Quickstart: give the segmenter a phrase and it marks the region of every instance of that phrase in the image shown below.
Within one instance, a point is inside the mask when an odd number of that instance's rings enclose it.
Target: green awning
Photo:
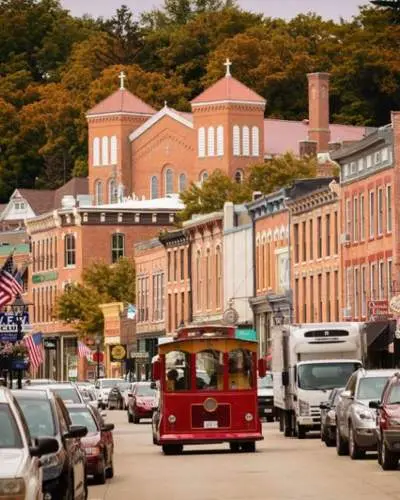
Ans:
[[[257,341],[257,336],[256,331],[255,329],[251,329],[237,328],[235,337],[242,340]]]

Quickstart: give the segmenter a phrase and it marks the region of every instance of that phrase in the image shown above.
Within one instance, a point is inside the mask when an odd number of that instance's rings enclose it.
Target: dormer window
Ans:
[[[15,210],[25,210],[26,206],[25,202],[23,201],[16,201],[15,200],[14,205]]]

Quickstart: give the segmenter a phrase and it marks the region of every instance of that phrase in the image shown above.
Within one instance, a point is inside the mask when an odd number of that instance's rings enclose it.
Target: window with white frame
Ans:
[[[111,165],[116,165],[117,163],[117,137],[112,135],[110,143],[111,157]]]
[[[108,165],[109,163],[109,141],[107,136],[104,136],[102,139],[102,165]]]
[[[386,231],[391,233],[392,229],[392,189],[391,185],[387,185],[386,188]]]
[[[101,180],[97,180],[95,183],[95,203],[96,205],[100,205],[103,204],[103,184]]]
[[[204,127],[200,127],[198,131],[198,156],[201,158],[205,157],[206,153],[205,138],[205,129]]]
[[[253,125],[252,130],[252,156],[256,157],[260,155],[260,134],[259,127]]]
[[[223,156],[224,154],[224,127],[221,125],[217,127],[217,156]]]
[[[207,139],[208,145],[208,156],[212,157],[215,156],[215,131],[214,127],[209,127],[208,130],[208,141]]]
[[[158,180],[157,176],[152,176],[151,179],[151,187],[150,185],[151,191],[151,196],[150,194],[151,199],[155,199],[159,198],[159,191]]]
[[[236,156],[240,156],[240,128],[238,125],[234,125],[236,126],[233,126],[233,155]]]
[[[374,157],[374,163],[377,164],[381,163],[381,153],[382,152],[379,151],[375,152]]]
[[[111,179],[109,182],[108,196],[109,202],[110,203],[117,203],[118,199],[118,193],[117,184],[115,179]]]
[[[200,174],[200,183],[203,184],[208,178],[208,173],[205,171]]]
[[[346,302],[346,309],[350,310],[351,308],[351,297],[352,293],[351,288],[351,282],[352,268],[348,267],[349,268],[346,268],[345,278],[345,282]]]
[[[346,206],[346,232],[351,238],[351,226],[352,228],[351,219],[351,199],[349,198],[347,198],[345,208]]]
[[[95,137],[93,140],[93,166],[99,166],[100,164],[100,139],[99,137]]]
[[[381,158],[382,162],[384,162],[388,161],[389,154],[388,153],[388,148],[386,147],[381,150]]]
[[[364,166],[364,159],[362,158],[358,160],[358,170],[359,172],[363,170]]]
[[[379,292],[379,299],[381,299],[381,300],[385,299],[385,263],[382,261],[379,262],[378,270],[378,274]]]
[[[64,267],[68,267],[75,266],[76,262],[76,244],[75,235],[73,234],[67,234],[64,239]]]
[[[359,307],[360,293],[359,272],[359,268],[355,267],[354,270],[354,317],[358,319],[359,313]]]
[[[392,259],[388,259],[387,262],[387,291],[388,299],[391,299],[393,294],[393,279],[392,272],[393,268],[392,263]]]
[[[375,195],[374,191],[370,191],[369,196],[369,234],[370,238],[373,238],[375,234]]]
[[[367,313],[367,284],[366,267],[362,265],[361,270],[361,315],[362,317],[366,317]]]
[[[346,163],[343,167],[343,172],[345,177],[347,177],[349,173],[349,165],[347,164]]]
[[[250,154],[250,145],[249,128],[248,126],[244,126],[242,129],[242,155],[245,156],[249,156]]]
[[[181,192],[185,190],[187,186],[186,176],[183,172],[179,177],[179,192]]]
[[[383,199],[383,190],[382,188],[378,188],[377,199],[377,229],[378,235],[382,235],[383,231],[383,209],[384,204]]]
[[[359,207],[357,198],[354,198],[353,203],[353,239],[354,241],[358,241],[359,237],[359,226],[358,209]]]
[[[359,208],[360,228],[360,239],[362,242],[365,238],[365,198],[364,194],[361,194],[359,200]]]
[[[372,155],[368,155],[367,158],[367,168],[373,167],[372,166]]]
[[[165,172],[165,195],[172,194],[174,189],[173,182],[173,173],[172,169],[168,168]]]
[[[370,296],[371,300],[375,300],[377,298],[376,279],[376,263],[371,263],[370,266]]]
[[[351,162],[350,167],[351,174],[355,174],[357,171],[357,166],[356,162]]]
[[[201,257],[201,252],[199,249],[196,254],[196,281],[197,279],[196,286],[196,296],[197,310],[201,310],[202,306],[202,299],[201,295],[202,287],[202,278]]]
[[[112,259],[112,263],[116,263],[120,258],[124,257],[125,253],[125,235],[121,233],[116,233],[112,235],[112,256],[111,254]]]

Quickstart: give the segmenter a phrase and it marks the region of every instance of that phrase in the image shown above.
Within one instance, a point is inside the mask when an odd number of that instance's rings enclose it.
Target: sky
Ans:
[[[281,17],[289,19],[295,16],[299,13],[315,12],[323,17],[337,20],[341,17],[345,19],[348,19],[358,12],[358,6],[369,2],[366,0],[338,0],[334,1],[328,0],[238,0],[238,2],[244,9],[262,13],[272,17]],[[121,4],[126,4],[134,12],[148,11],[153,7],[157,7],[163,4],[163,0],[82,0],[61,0],[62,5],[74,15],[79,16],[83,14],[89,14],[95,17],[110,17]]]

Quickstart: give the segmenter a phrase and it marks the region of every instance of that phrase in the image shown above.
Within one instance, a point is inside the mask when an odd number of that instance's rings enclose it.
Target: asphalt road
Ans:
[[[207,447],[186,447],[182,456],[164,456],[159,447],[152,445],[150,421],[138,425],[128,424],[125,411],[110,411],[105,421],[115,423],[115,477],[103,486],[90,485],[88,499],[125,500],[135,499],[142,500],[334,500],[377,500],[400,499],[400,470],[386,473],[380,469],[374,454],[368,454],[366,459],[354,462],[348,457],[338,457],[334,448],[327,448],[317,436],[303,440],[285,438],[279,432],[276,424],[264,424],[264,441],[258,444],[257,452],[252,454],[231,454],[226,444]]]

